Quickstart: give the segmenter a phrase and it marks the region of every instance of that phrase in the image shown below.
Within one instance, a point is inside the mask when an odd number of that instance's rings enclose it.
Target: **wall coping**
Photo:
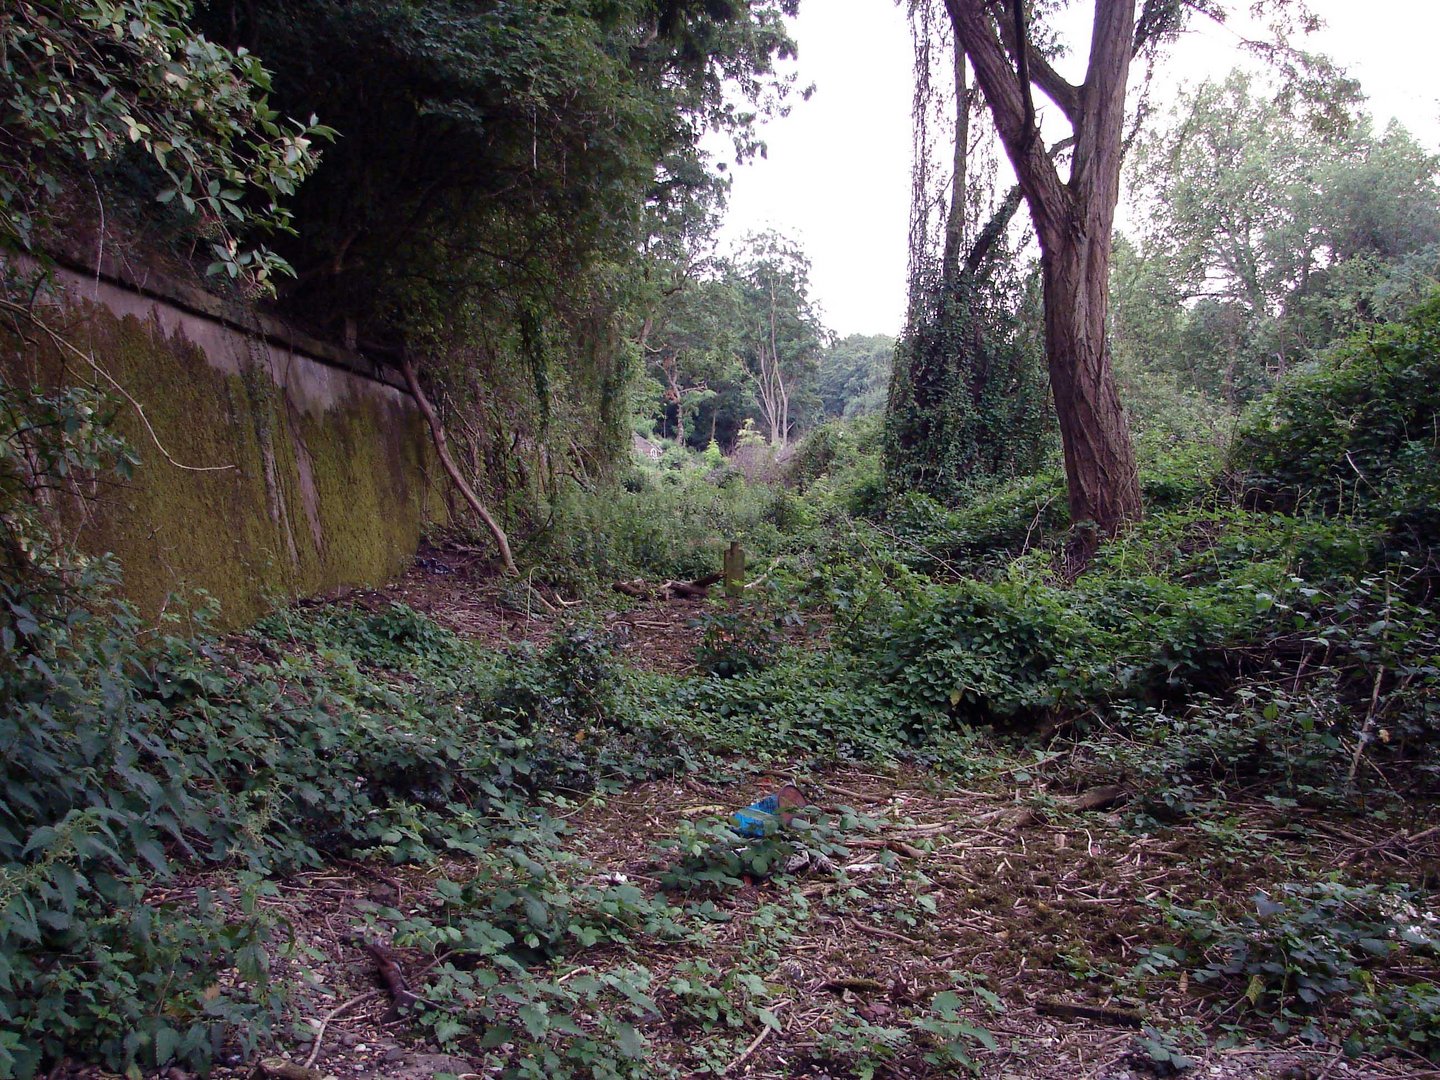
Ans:
[[[70,253],[51,251],[44,256],[72,273],[120,287],[150,299],[166,302],[190,313],[212,319],[234,330],[260,337],[268,343],[302,354],[320,363],[396,389],[410,397],[409,388],[399,373],[360,354],[307,334],[274,315],[262,312],[243,302],[224,298],[166,275],[149,270],[142,277],[113,255],[104,255],[98,261],[82,259]],[[22,255],[23,262],[32,260]]]

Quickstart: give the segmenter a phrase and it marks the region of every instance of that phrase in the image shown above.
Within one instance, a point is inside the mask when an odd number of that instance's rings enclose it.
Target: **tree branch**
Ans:
[[[1009,226],[1022,201],[1022,192],[1018,183],[1010,189],[975,239],[965,259],[965,274],[967,278],[973,278],[987,258],[992,248]],[[1053,144],[1047,152],[1052,160],[1076,143],[1073,135]]]
[[[1027,134],[1025,105],[1009,58],[983,0],[944,0],[955,33],[971,63],[1015,172],[1021,189],[1028,203],[1042,249],[1049,249],[1060,243],[1071,205],[1071,195],[1042,144]]]
[[[401,370],[411,394],[430,428],[433,442],[443,467],[466,501],[481,519],[493,536],[506,571],[513,576],[518,573],[505,532],[485,507],[459,469],[450,453],[444,427],[419,382],[415,364],[407,354],[401,357]]]
[[[1026,101],[1030,99],[1028,87],[1032,83],[1058,106],[1073,126],[1077,122],[1080,110],[1080,88],[1071,83],[1058,73],[1039,50],[1030,43],[1024,31],[1023,0],[1006,0],[1012,15],[1010,20],[1001,19],[997,21],[1003,43],[1015,61],[1016,68],[1025,87]],[[1030,102],[1030,116],[1033,124],[1033,102]],[[1026,43],[1023,50],[1019,47],[1021,42]]]

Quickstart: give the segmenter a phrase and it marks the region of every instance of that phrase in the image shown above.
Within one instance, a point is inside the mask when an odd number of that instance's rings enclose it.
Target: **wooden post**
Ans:
[[[725,553],[724,560],[724,585],[727,595],[734,597],[741,595],[744,586],[745,556],[743,549],[738,541],[731,541]]]

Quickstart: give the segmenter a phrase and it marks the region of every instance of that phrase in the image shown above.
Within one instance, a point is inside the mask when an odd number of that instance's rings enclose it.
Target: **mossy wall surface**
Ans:
[[[101,485],[67,511],[78,547],[91,553],[113,552],[122,563],[125,594],[149,616],[159,612],[172,592],[202,589],[219,600],[223,627],[244,626],[280,600],[384,582],[407,567],[426,524],[446,517],[445,497],[423,419],[407,394],[390,385],[312,358],[266,337],[113,284],[62,274],[65,336],[89,355],[145,412],[120,398],[115,424],[143,461],[131,483]],[[62,357],[36,355],[32,349],[5,350],[10,377],[106,381],[73,352]]]

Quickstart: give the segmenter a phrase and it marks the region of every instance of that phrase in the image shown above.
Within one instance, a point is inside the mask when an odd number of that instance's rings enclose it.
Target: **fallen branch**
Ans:
[[[512,575],[518,574],[506,533],[492,516],[463,476],[450,453],[444,426],[420,384],[413,359],[407,355],[401,359],[401,370],[408,388],[430,429],[434,446],[445,470],[466,501],[492,534],[506,571]]]
[[[1092,811],[1106,809],[1125,799],[1127,795],[1126,789],[1120,785],[1105,785],[1092,788],[1076,796],[1060,800],[1063,804],[1076,811]]]
[[[1065,1019],[1089,1019],[1122,1027],[1139,1028],[1143,1027],[1143,1018],[1134,1011],[1115,1007],[1074,1004],[1051,999],[1040,999],[1033,1006],[1037,1013]]]
[[[1379,711],[1379,701],[1382,683],[1386,670],[1382,665],[1376,671],[1369,708],[1357,740],[1356,747],[1347,774],[1345,786],[1347,790],[1352,789],[1361,758],[1372,737]]]
[[[324,1080],[324,1074],[317,1070],[280,1058],[267,1058],[257,1062],[250,1075],[251,1080]]]
[[[420,1002],[420,998],[410,990],[398,961],[391,950],[383,944],[373,941],[364,941],[364,949],[376,963],[378,975],[391,997],[394,1004],[394,1012],[398,1015],[402,1009],[410,1009]]]
[[[919,859],[924,857],[925,853],[922,849],[897,838],[860,838],[845,840],[846,847],[886,850],[890,851],[910,859]]]
[[[696,599],[704,599],[708,597],[710,588],[722,580],[723,574],[716,573],[707,575],[690,582],[669,580],[657,585],[651,585],[641,578],[614,582],[611,587],[615,591],[639,599],[654,599],[669,600],[677,598]]]
[[[862,990],[869,991],[889,991],[889,986],[876,979],[857,977],[846,977],[829,980],[822,985],[822,989],[832,991]]]

